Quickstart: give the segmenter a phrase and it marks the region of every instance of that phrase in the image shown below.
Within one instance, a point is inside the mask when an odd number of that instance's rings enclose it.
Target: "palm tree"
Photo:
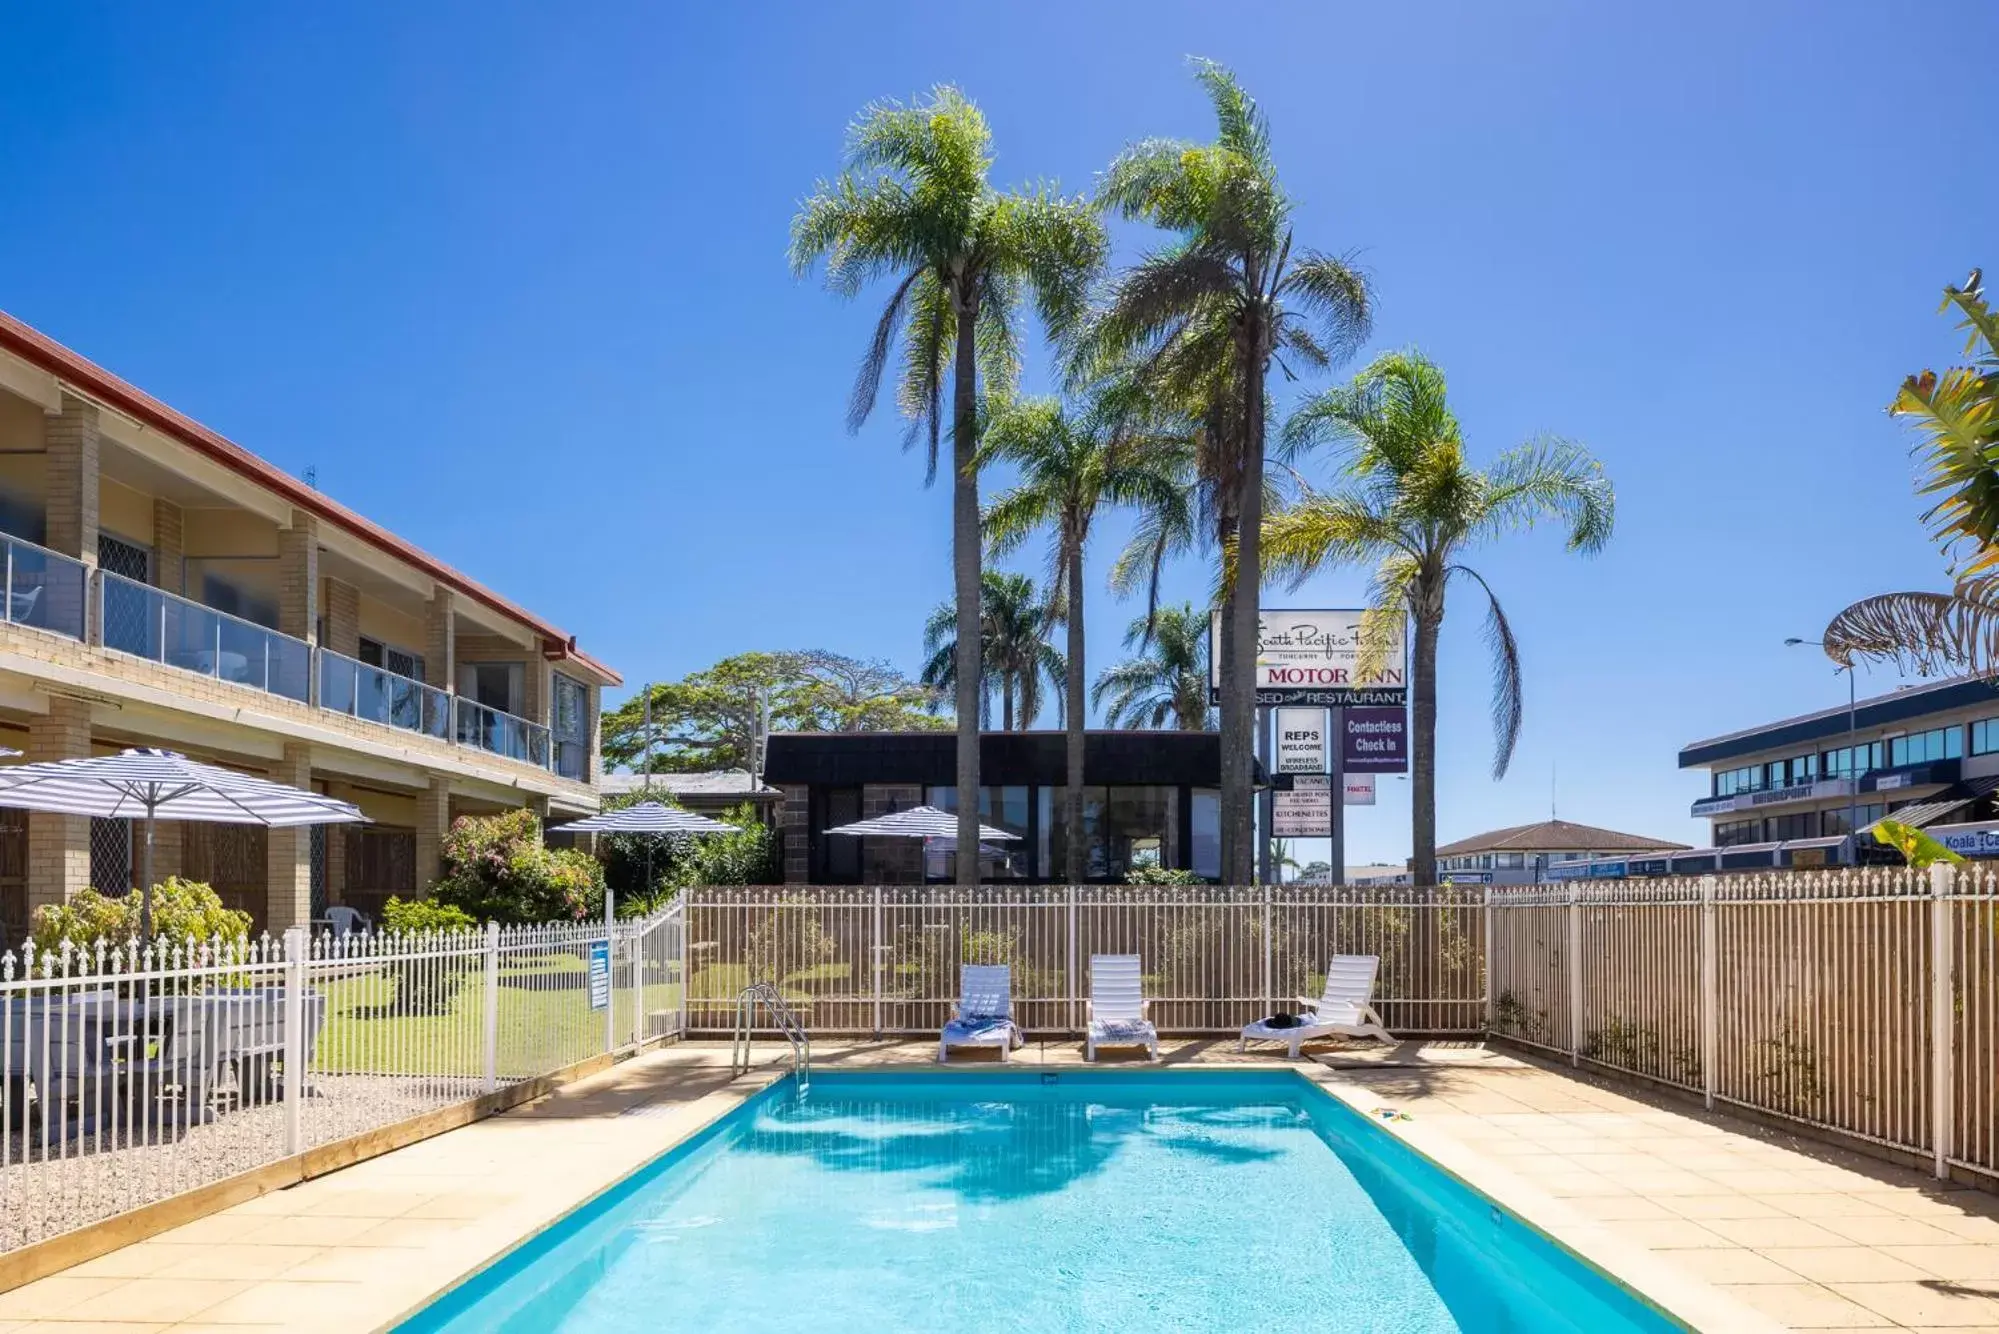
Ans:
[[[1566,523],[1569,550],[1594,554],[1609,540],[1614,520],[1614,492],[1599,463],[1578,445],[1556,439],[1506,451],[1483,471],[1468,465],[1458,422],[1447,405],[1444,375],[1415,352],[1381,355],[1348,385],[1311,398],[1286,425],[1287,443],[1298,449],[1329,441],[1339,446],[1343,488],[1325,494],[1306,488],[1296,503],[1273,513],[1263,528],[1266,569],[1299,582],[1328,563],[1374,566],[1366,640],[1375,646],[1400,642],[1404,622],[1413,622],[1412,821],[1414,884],[1435,884],[1436,651],[1447,587],[1453,579],[1473,581],[1487,595],[1487,637],[1495,658],[1492,709],[1496,738],[1494,778],[1505,775],[1521,726],[1522,700],[1516,639],[1491,588],[1463,559],[1471,548],[1549,518]],[[1362,672],[1378,666],[1363,658]]]
[[[1003,459],[1019,467],[1020,481],[996,497],[984,515],[987,540],[995,556],[1008,554],[1039,529],[1050,531],[1050,617],[1066,625],[1065,757],[1064,828],[1082,830],[1086,704],[1084,557],[1093,522],[1103,506],[1131,507],[1151,515],[1153,531],[1185,529],[1191,452],[1187,439],[1156,419],[1126,380],[1113,380],[1071,412],[1054,399],[1032,399],[1001,407],[986,425],[981,447],[982,459]],[[1065,876],[1074,885],[1085,877],[1084,839],[1067,839]],[[1139,561],[1155,542],[1143,525],[1136,537]]]
[[[991,186],[991,135],[981,111],[956,89],[943,85],[915,104],[872,103],[849,128],[842,175],[817,184],[793,220],[789,259],[801,276],[824,258],[828,286],[848,298],[885,277],[896,280],[858,372],[848,410],[848,429],[858,431],[875,404],[884,371],[899,337],[903,356],[897,401],[912,424],[904,447],[927,438],[928,479],[935,479],[942,422],[942,390],[948,367],[952,390],[951,420],[957,731],[960,845],[976,846],[978,780],[980,521],[975,459],[980,391],[999,399],[1011,391],[1018,371],[1016,308],[1023,291],[1032,292],[1037,312],[1050,337],[1061,337],[1085,308],[1088,286],[1106,250],[1102,221],[1083,203],[1043,187],[1003,193]],[[959,859],[959,883],[977,883],[977,858]]]
[[[1046,641],[1046,632],[1055,619],[1050,601],[1040,598],[1029,576],[988,570],[982,576],[981,636],[978,659],[981,663],[977,715],[982,724],[990,720],[990,697],[997,693],[1002,701],[1002,730],[1029,727],[1041,711],[1043,687],[1056,685],[1064,676],[1063,656]],[[922,684],[941,691],[955,688],[957,677],[956,612],[951,603],[937,606],[925,624],[925,650],[928,656],[921,675]]]
[[[1265,497],[1266,376],[1274,359],[1290,375],[1293,366],[1322,367],[1351,353],[1365,337],[1372,317],[1367,281],[1347,258],[1294,248],[1290,205],[1277,178],[1266,119],[1229,70],[1199,59],[1194,68],[1218,119],[1218,137],[1208,145],[1152,139],[1127,148],[1109,168],[1098,192],[1101,203],[1128,219],[1149,221],[1175,237],[1120,276],[1082,343],[1085,365],[1110,357],[1131,361],[1170,402],[1196,406],[1204,437],[1199,450],[1215,534],[1223,547],[1239,549],[1238,567],[1257,572]],[[1255,664],[1260,606],[1258,581],[1224,581],[1222,604],[1222,871],[1226,882],[1247,883],[1252,873],[1253,818],[1251,800]]]
[[[1924,472],[1917,493],[1943,496],[1923,517],[1950,562],[1955,586],[1951,592],[1898,592],[1869,597],[1839,612],[1821,636],[1828,657],[1850,668],[1856,658],[1889,661],[1923,674],[1949,670],[1999,673],[1999,324],[1983,296],[1981,271],[1973,270],[1963,286],[1945,288],[1943,310],[1958,309],[1972,365],[1908,376],[1890,407],[1891,414],[1909,420],[1918,432]]]
[[[1188,603],[1134,619],[1125,637],[1125,647],[1141,646],[1145,652],[1105,670],[1095,685],[1091,701],[1101,707],[1109,700],[1103,715],[1108,726],[1161,728],[1169,725],[1185,731],[1208,730],[1212,712],[1209,702],[1209,621],[1207,613]]]

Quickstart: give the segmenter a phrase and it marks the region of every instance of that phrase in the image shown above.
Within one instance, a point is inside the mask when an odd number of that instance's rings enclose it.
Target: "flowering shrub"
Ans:
[[[453,822],[444,842],[444,872],[430,893],[436,902],[457,908],[476,920],[518,924],[582,920],[602,911],[604,885],[601,870],[595,859],[574,850],[551,851],[542,844],[540,822],[531,810],[524,808],[489,817],[462,816]]]
[[[43,905],[34,914],[30,936],[37,951],[59,951],[66,940],[77,948],[94,949],[99,940],[120,948],[139,937],[142,924],[142,896],[136,888],[123,897],[110,897],[94,889],[83,889],[66,903]],[[152,909],[154,935],[178,944],[187,941],[241,941],[248,937],[252,920],[247,913],[226,908],[213,888],[205,883],[169,877],[153,888]]]
[[[383,929],[390,934],[402,934],[465,930],[478,926],[476,919],[456,906],[427,899],[405,900],[392,896],[382,908]]]

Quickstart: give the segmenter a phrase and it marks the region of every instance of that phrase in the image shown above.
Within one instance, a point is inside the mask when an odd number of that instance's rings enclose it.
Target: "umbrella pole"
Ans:
[[[152,937],[152,898],[155,837],[155,815],[149,808],[146,818],[143,861],[142,896],[142,943],[150,945]]]

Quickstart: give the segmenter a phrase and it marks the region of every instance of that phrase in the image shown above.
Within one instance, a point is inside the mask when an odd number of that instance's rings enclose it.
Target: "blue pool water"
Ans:
[[[413,1317],[402,1330],[427,1333],[755,1329],[983,1331],[1309,1330],[1420,1334],[1442,1331],[1654,1331],[1680,1328],[1335,1100],[1288,1072],[991,1072],[929,1075],[816,1074],[807,1093],[786,1079]]]

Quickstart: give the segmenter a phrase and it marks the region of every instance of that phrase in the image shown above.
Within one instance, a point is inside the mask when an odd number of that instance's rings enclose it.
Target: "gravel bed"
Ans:
[[[280,1159],[285,1155],[286,1109],[281,1101],[223,1111],[211,1124],[150,1130],[137,1136],[123,1126],[43,1150],[37,1138],[11,1133],[0,1156],[0,1254]],[[479,1095],[480,1081],[460,1077],[314,1076],[302,1112],[303,1139],[307,1148],[379,1128]]]

